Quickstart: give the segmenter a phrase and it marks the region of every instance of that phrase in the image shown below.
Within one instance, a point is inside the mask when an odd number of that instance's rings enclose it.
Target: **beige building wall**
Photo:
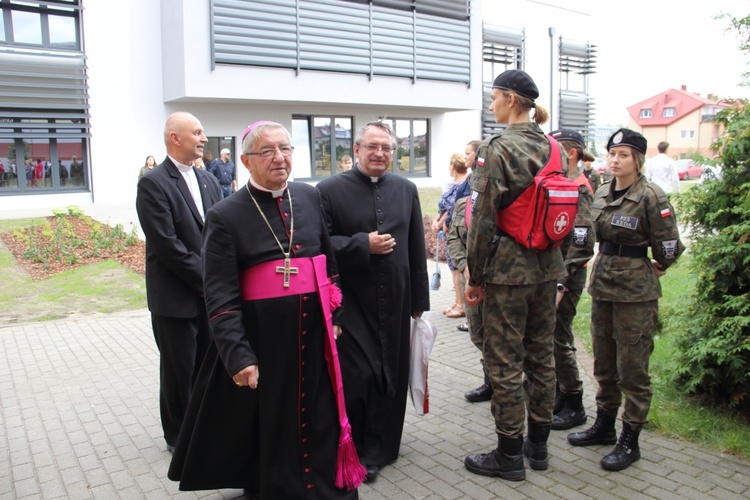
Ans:
[[[702,113],[700,108],[667,126],[656,126],[641,128],[631,116],[629,128],[641,132],[648,141],[647,158],[658,154],[657,146],[660,141],[667,141],[670,145],[667,154],[676,159],[689,156],[697,152],[703,156],[711,158],[714,154],[710,148],[720,135],[720,129],[718,125],[709,121],[701,122]]]

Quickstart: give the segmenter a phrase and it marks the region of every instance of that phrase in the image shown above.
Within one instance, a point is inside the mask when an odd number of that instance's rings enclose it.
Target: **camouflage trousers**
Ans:
[[[466,314],[466,322],[469,327],[469,333],[470,339],[474,345],[478,348],[481,354],[483,347],[482,308],[481,302],[475,306],[471,306],[467,304],[464,305],[464,310]],[[462,289],[465,287],[465,277],[463,273],[460,274]],[[484,366],[484,360],[480,356],[480,362],[483,368]]]
[[[483,324],[483,357],[493,390],[491,409],[495,421],[496,431],[499,435],[514,438],[523,435],[528,406],[528,419],[545,426],[551,422],[555,391],[555,374],[553,352],[553,338],[555,319],[556,281],[550,281],[536,285],[523,285],[515,286],[487,284],[482,308]]]
[[[625,398],[623,421],[636,426],[646,424],[652,397],[651,381],[648,370],[650,357],[654,348],[653,335],[658,315],[658,301],[634,302],[614,302],[593,300],[591,310],[591,329],[594,359],[594,375],[599,385],[596,397],[598,410],[610,415],[616,415],[624,394]]]
[[[576,308],[582,294],[582,289],[569,289],[563,295],[556,312],[556,321],[554,335],[554,354],[556,378],[562,391],[568,393],[580,393],[584,388],[579,373],[573,331],[573,321],[576,314]]]

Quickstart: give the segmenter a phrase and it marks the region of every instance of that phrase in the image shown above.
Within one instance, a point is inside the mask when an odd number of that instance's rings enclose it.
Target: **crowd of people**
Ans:
[[[413,182],[392,172],[396,137],[386,122],[369,122],[356,131],[352,158],[342,158],[341,172],[312,186],[290,181],[294,148],[289,131],[282,124],[260,120],[243,132],[240,160],[249,173],[249,183],[238,189],[230,150],[222,150],[218,160],[206,160],[206,137],[199,119],[187,112],[169,115],[163,135],[168,156],[159,164],[149,155],[139,173],[136,207],[146,239],[146,284],[154,336],[160,355],[160,410],[165,443],[173,456],[168,476],[184,490],[242,488],[250,498],[356,498],[359,484],[376,480],[381,470],[398,460],[408,392],[411,323],[430,308],[424,229],[418,191]],[[661,293],[659,279],[683,251],[668,194],[644,174],[646,139],[638,132],[620,128],[607,142],[611,181],[601,183],[580,133],[570,129],[542,132],[549,113],[535,102],[540,93],[531,77],[521,70],[509,70],[494,79],[490,108],[503,133],[467,144],[464,153],[451,155],[448,168],[453,181],[442,197],[431,229],[445,238],[455,297],[442,313],[465,321],[459,327],[479,350],[483,384],[463,394],[468,403],[489,401],[498,445],[493,450],[464,457],[469,472],[515,481],[525,479],[524,455],[533,470],[547,470],[549,431],[570,429],[587,423],[572,324],[586,282],[592,299],[592,330],[597,411],[593,426],[566,436],[571,446],[616,445],[600,462],[605,470],[623,470],[640,458],[639,434],[646,422],[652,394],[648,368]],[[522,242],[501,223],[549,165],[572,186],[575,218],[555,221],[568,229],[556,243],[539,249]],[[618,439],[615,428],[623,398],[622,429]]]

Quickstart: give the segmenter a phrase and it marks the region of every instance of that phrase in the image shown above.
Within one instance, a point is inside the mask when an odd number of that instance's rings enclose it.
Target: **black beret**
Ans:
[[[508,70],[500,74],[494,81],[492,88],[496,88],[514,91],[520,95],[528,98],[534,101],[539,95],[538,88],[530,76],[524,70]]]
[[[621,128],[614,133],[609,139],[607,145],[607,151],[616,146],[628,146],[640,152],[645,155],[647,148],[647,141],[643,135],[637,132],[627,128]]]
[[[582,135],[578,132],[574,130],[570,129],[561,129],[550,132],[550,135],[554,138],[559,141],[563,141],[563,140],[575,142],[579,144],[583,147],[585,147]]]

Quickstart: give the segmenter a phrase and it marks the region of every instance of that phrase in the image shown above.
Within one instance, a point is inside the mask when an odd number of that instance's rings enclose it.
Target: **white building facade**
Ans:
[[[392,170],[421,184],[439,185],[447,175],[449,154],[494,131],[486,113],[488,86],[498,71],[514,67],[528,70],[540,86],[540,104],[552,109],[554,127],[571,119],[576,129],[586,128],[592,116],[585,82],[592,71],[590,44],[568,41],[564,24],[574,27],[587,15],[533,2],[508,2],[497,0],[131,0],[123,3],[98,0],[0,0],[4,22],[0,38],[0,157],[5,171],[0,173],[0,210],[130,203],[135,199],[137,174],[149,154],[160,162],[165,156],[163,128],[166,117],[174,111],[190,111],[202,121],[214,159],[225,146],[232,151],[240,185],[249,177],[239,160],[241,135],[248,124],[262,119],[280,122],[292,132],[295,148],[293,179],[312,183],[338,172],[340,156],[351,154],[354,132],[369,120],[385,120],[394,125],[398,141]],[[524,26],[522,11],[534,12],[534,25],[547,24],[541,11],[558,23],[557,35]],[[513,17],[494,13],[499,5],[513,6]],[[561,71],[569,57],[566,52],[575,52],[573,70]],[[571,78],[582,82],[569,98]]]

